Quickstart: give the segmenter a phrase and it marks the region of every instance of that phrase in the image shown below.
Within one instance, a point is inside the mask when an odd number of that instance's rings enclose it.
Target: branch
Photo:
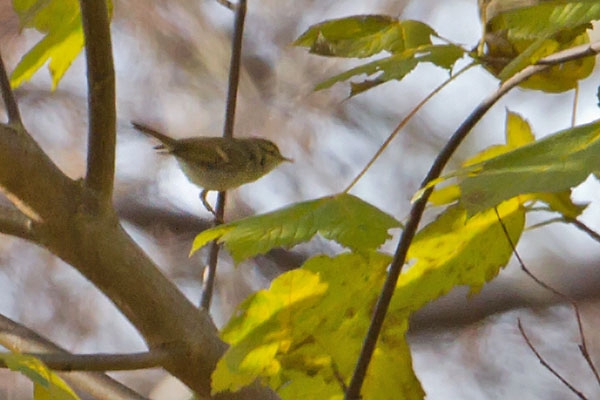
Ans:
[[[5,234],[10,235],[34,242],[36,240],[36,236],[33,230],[33,221],[19,211],[9,207],[0,206],[0,232]]]
[[[162,366],[197,393],[199,398],[209,398],[211,394],[211,373],[228,346],[219,338],[217,329],[207,313],[196,308],[174,284],[166,278],[158,268],[122,228],[110,202],[114,160],[115,121],[114,98],[114,80],[109,43],[103,46],[98,43],[99,36],[109,41],[106,7],[98,0],[81,0],[83,21],[87,44],[90,100],[90,137],[88,173],[85,184],[71,179],[62,172],[23,128],[0,124],[0,188],[19,209],[36,224],[38,243],[75,268],[105,294],[135,327],[144,338],[149,348],[171,350],[171,356]],[[272,399],[276,397],[272,390],[254,383],[238,392],[221,394],[218,399]],[[101,213],[89,205],[99,201],[103,209]]]
[[[587,398],[572,385],[562,376],[550,366],[540,354],[534,346],[525,332],[522,326],[520,318],[518,321],[518,328],[520,332],[526,343],[530,349],[535,355],[539,362],[550,372],[556,377],[569,389],[576,395],[581,399],[586,400]]]
[[[600,375],[589,353],[581,316],[578,304],[574,299],[551,286],[543,281],[530,271],[526,266],[510,236],[507,228],[497,210],[497,208],[494,208],[498,220],[501,226],[505,236],[521,268],[536,284],[568,302],[572,307],[574,311],[581,343],[578,346],[579,350],[595,377],[597,382],[600,384]],[[570,388],[572,387],[567,384]]]
[[[130,400],[143,400],[147,399],[110,377],[104,374],[96,372],[74,372],[59,374],[73,385],[99,399]],[[25,352],[48,352],[70,356],[65,350],[29,329],[15,322],[4,316],[0,315],[0,343],[5,347],[14,351]]]
[[[218,3],[231,10],[234,11],[236,6],[233,2],[226,0],[216,0]]]
[[[226,5],[235,12],[234,29],[232,41],[232,53],[230,62],[228,88],[226,103],[226,109],[224,126],[223,131],[223,137],[228,138],[233,138],[234,132],[235,116],[241,64],[244,25],[247,6],[246,5],[246,0],[240,0],[234,6],[231,2],[216,0],[222,4]],[[213,240],[210,250],[207,270],[206,271],[201,299],[201,307],[209,311],[214,289],[219,249],[219,244]],[[219,192],[215,209],[215,226],[224,221],[224,211],[226,199],[226,192]]]
[[[108,297],[132,323],[144,338],[150,349],[161,348],[177,349],[182,348],[183,352],[173,351],[173,356],[162,366],[202,397],[210,397],[211,373],[228,346],[219,339],[217,330],[207,313],[198,310],[158,268],[120,226],[118,218],[110,205],[102,214],[85,206],[98,195],[88,187],[65,176],[24,129],[16,129],[0,123],[0,187],[17,207],[35,223],[38,243],[74,267]],[[221,398],[241,399],[274,398],[274,392],[255,383],[239,392],[225,395]]]
[[[10,81],[3,61],[0,55],[0,89],[5,106],[7,111],[8,119],[8,123],[13,126],[23,127],[18,105],[14,97],[14,94],[12,90],[10,85]]]
[[[562,220],[568,223],[572,224],[579,229],[586,233],[593,239],[599,242],[600,242],[600,234],[589,227],[586,224],[579,220],[575,218],[563,218]]]
[[[64,206],[77,199],[77,188],[75,182],[65,176],[24,129],[15,129],[0,123],[0,189],[21,212],[34,222],[39,223],[49,220],[66,219],[71,211]]]
[[[235,7],[235,11],[234,28],[232,42],[232,55],[230,60],[229,73],[229,80],[227,98],[225,121],[223,132],[223,137],[232,138],[234,131],[235,116],[240,73],[243,38],[243,33],[247,6],[246,5],[246,0],[239,0]]]
[[[105,0],[80,0],[83,29],[85,38],[88,90],[88,113],[89,117],[86,185],[98,196],[98,200],[104,205],[109,204],[112,198],[115,159],[116,131],[115,81],[111,43],[109,16]]]
[[[375,307],[374,313],[346,394],[346,400],[358,400],[368,367],[374,351],[392,297],[399,277],[406,260],[407,252],[417,230],[428,200],[434,188],[428,188],[423,194],[412,206],[408,220],[402,233],[384,285]],[[421,185],[421,189],[426,187],[429,182],[439,177],[443,169],[462,141],[476,124],[498,100],[513,88],[532,76],[545,70],[552,66],[576,59],[598,54],[600,50],[600,42],[594,42],[562,51],[544,58],[537,64],[527,67],[503,83],[498,90],[482,102],[467,118],[458,128],[436,158]]]
[[[160,349],[155,349],[148,352],[133,353],[125,354],[87,354],[83,355],[79,354],[59,353],[35,353],[27,352],[26,354],[37,358],[43,362],[47,367],[53,370],[66,372],[77,371],[97,372],[112,371],[127,371],[161,367],[166,360],[172,356],[172,352]],[[4,366],[0,358],[0,365]]]

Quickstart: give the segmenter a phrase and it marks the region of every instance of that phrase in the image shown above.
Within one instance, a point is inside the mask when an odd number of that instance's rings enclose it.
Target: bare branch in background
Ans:
[[[572,385],[562,376],[550,366],[540,354],[535,347],[525,332],[520,319],[518,319],[518,328],[527,345],[535,355],[540,363],[550,372],[555,376],[568,388],[576,395],[583,400],[588,399]]]
[[[496,208],[495,209],[497,218],[504,232],[504,234],[511,247],[512,251],[516,258],[521,268],[536,284],[568,302],[574,310],[580,339],[579,350],[589,367],[597,381],[600,385],[600,376],[594,363],[589,353],[580,311],[579,307],[576,301],[543,281],[530,271],[525,264],[509,235],[508,231]]]

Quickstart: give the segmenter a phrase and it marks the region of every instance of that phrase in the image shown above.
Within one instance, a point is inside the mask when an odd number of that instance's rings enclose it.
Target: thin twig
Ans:
[[[211,243],[208,258],[208,264],[203,279],[203,289],[201,299],[201,307],[206,310],[209,310],[212,300],[216,276],[216,272],[218,261],[218,257],[220,246],[216,240]],[[226,192],[218,192],[216,206],[214,225],[217,226],[222,223],[224,216],[224,208],[226,197]]]
[[[232,42],[232,52],[229,69],[229,82],[228,87],[225,120],[223,131],[223,137],[229,138],[233,137],[239,80],[241,67],[241,63],[243,39],[243,34],[247,5],[246,0],[239,0],[235,7],[234,28]]]
[[[582,400],[588,399],[572,385],[563,377],[549,365],[536,349],[525,332],[522,326],[520,318],[518,321],[518,328],[527,345],[535,355],[540,363],[550,372],[556,377],[575,394]]]
[[[572,224],[579,229],[588,234],[592,238],[597,241],[600,242],[600,234],[589,227],[585,224],[579,220],[575,218],[563,218],[563,221]]]
[[[229,9],[233,11],[235,11],[236,6],[237,5],[232,2],[227,0],[216,0],[217,2],[218,3]]]
[[[11,207],[0,206],[0,232],[6,234],[10,235],[31,241],[36,241],[36,236],[33,227],[33,221],[21,212]]]
[[[22,127],[23,126],[17,102],[16,101],[12,90],[10,85],[10,81],[3,61],[0,54],[0,89],[2,96],[6,109],[8,118],[8,122],[10,125]]]
[[[526,266],[509,234],[508,230],[496,207],[494,209],[498,220],[503,230],[505,236],[521,268],[536,284],[568,302],[572,307],[574,311],[580,339],[580,343],[578,347],[583,357],[586,361],[590,369],[594,375],[598,383],[600,384],[600,376],[597,369],[592,360],[589,353],[583,327],[582,319],[579,307],[574,299],[549,285],[533,274]]]
[[[117,371],[128,371],[154,368],[162,366],[166,361],[172,357],[172,351],[164,349],[154,349],[146,352],[123,354],[87,354],[49,353],[23,353],[32,356],[40,360],[49,368],[53,370],[65,372],[79,371],[94,372]],[[0,367],[7,367],[2,362],[0,352]]]
[[[97,399],[126,400],[147,400],[146,398],[106,375],[98,372],[73,372],[64,374],[59,374],[73,385]],[[65,350],[26,327],[0,314],[0,344],[4,347],[16,352],[57,353],[69,354]]]
[[[228,89],[226,103],[225,120],[223,130],[223,137],[228,138],[233,138],[238,90],[241,65],[241,61],[243,38],[243,34],[247,5],[246,0],[240,0],[234,5],[229,2],[225,2],[218,0],[220,4],[229,5],[229,8],[235,11],[233,36],[232,41],[232,53],[230,63]],[[213,241],[210,249],[208,263],[203,283],[203,288],[200,305],[204,309],[209,310],[213,295],[220,245],[215,241]],[[215,226],[224,221],[224,211],[226,199],[226,192],[219,192],[217,198],[215,209]]]
[[[349,192],[364,175],[373,164],[381,155],[400,131],[425,104],[434,96],[438,93],[450,83],[465,72],[477,64],[473,62],[466,66],[433,90],[406,115],[400,122],[361,171],[356,176],[348,186],[344,189],[343,193]]]
[[[347,386],[345,383],[344,378],[339,370],[338,365],[334,362],[333,361],[331,366],[334,376],[343,392],[346,392],[347,388]]]
[[[402,233],[382,290],[375,307],[374,313],[350,382],[345,398],[347,400],[359,400],[361,396],[361,390],[371,358],[372,358],[381,329],[402,268],[405,262],[408,249],[413,239],[433,188],[429,188],[423,192],[422,196],[413,203],[408,220]],[[542,59],[539,65],[528,66],[503,83],[498,90],[482,102],[467,118],[458,128],[436,158],[420,187],[425,188],[429,182],[439,177],[443,169],[460,144],[475,125],[496,102],[510,90],[532,76],[547,69],[553,65],[559,64],[572,60],[598,54],[600,50],[600,42],[595,42],[562,51]]]
[[[87,186],[94,191],[103,205],[110,204],[112,197],[115,167],[116,127],[115,78],[111,43],[109,15],[105,0],[80,0],[82,22],[85,39],[88,91],[88,137],[87,168],[85,181]]]

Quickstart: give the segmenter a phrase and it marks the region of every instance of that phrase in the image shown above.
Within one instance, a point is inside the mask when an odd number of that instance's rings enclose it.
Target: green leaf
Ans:
[[[571,189],[556,193],[537,193],[531,196],[534,200],[545,202],[551,210],[561,214],[568,219],[574,219],[581,215],[582,213],[588,205],[587,203],[580,204],[572,202],[571,195]]]
[[[386,51],[392,53],[402,52],[407,49],[418,47],[431,43],[431,37],[436,35],[435,31],[427,25],[421,22],[408,20],[403,22],[385,15],[359,15],[338,19],[330,20],[312,26],[295,41],[294,45],[309,48],[311,53],[328,56],[365,58]]]
[[[211,241],[216,240],[223,243],[236,263],[255,255],[263,254],[276,247],[290,247],[309,240],[319,232],[324,238],[335,241],[342,245],[358,252],[376,249],[391,237],[387,230],[401,226],[399,222],[384,212],[354,196],[347,194],[339,194],[296,204],[267,214],[247,218],[218,226],[200,233],[195,239],[191,250],[192,254]]]
[[[399,277],[396,291],[392,300],[391,309],[409,312],[415,311],[427,303],[442,296],[457,286],[467,285],[471,287],[471,292],[478,292],[484,284],[496,276],[501,268],[507,264],[513,251],[494,210],[488,210],[469,218],[465,209],[458,204],[448,208],[434,221],[418,232],[409,250],[407,257],[415,263]],[[498,205],[498,212],[510,236],[512,243],[516,245],[523,230],[525,218],[525,210],[519,199],[515,198]]]
[[[67,70],[82,50],[84,45],[84,39],[79,4],[78,0],[13,0],[13,7],[18,15],[22,28],[34,28],[45,35],[28,53],[24,55],[11,75],[11,85],[16,88],[32,77],[47,62],[52,79],[52,90],[56,89],[59,82]],[[109,13],[112,13],[112,1],[108,1]]]
[[[249,384],[259,377],[277,377],[282,371],[281,361],[277,356],[288,351],[293,341],[294,332],[291,328],[295,317],[303,310],[317,304],[327,289],[327,285],[320,282],[317,274],[298,269],[284,274],[273,281],[269,290],[259,291],[244,301],[239,307],[238,316],[233,318],[223,330],[222,336],[231,346],[219,362],[212,376],[212,389],[214,394],[224,390],[236,391]]]
[[[46,34],[21,60],[11,75],[11,86],[16,87],[30,79],[36,71],[50,60],[49,67],[53,83],[52,89],[54,90],[67,69],[82,50],[84,42],[79,5],[76,0],[39,0],[35,1],[27,0],[13,0],[15,10],[19,16],[22,26],[35,29]]]
[[[455,171],[434,181],[432,185],[442,182],[452,177],[463,176],[469,173],[470,169],[468,167],[477,165],[506,153],[510,151],[534,142],[535,137],[528,122],[518,114],[507,110],[506,127],[505,133],[506,141],[506,145],[494,145],[489,147],[478,153],[464,162],[462,170]],[[581,214],[588,204],[576,204],[570,198],[571,194],[571,190],[567,190],[555,193],[533,193],[521,199],[522,203],[530,200],[543,202],[547,204],[551,210],[558,212],[569,218],[574,218]],[[442,205],[451,203],[461,198],[461,190],[458,184],[453,184],[434,191],[430,197],[429,202],[435,205]],[[416,197],[422,195],[423,189],[414,196]]]
[[[393,79],[401,80],[421,62],[429,62],[446,69],[451,69],[456,61],[464,55],[464,50],[458,46],[449,44],[433,45],[431,40],[432,36],[437,36],[436,32],[427,25],[421,22],[410,20],[401,21],[387,16],[375,15],[362,15],[327,21],[311,27],[293,43],[298,46],[308,47],[312,53],[328,56],[365,58],[385,51],[391,56],[373,61],[335,76],[317,85],[316,90],[328,88],[337,82],[343,81],[362,74],[372,75],[378,74],[375,78],[351,83],[351,97]]]
[[[552,35],[559,31],[564,30],[573,29],[591,22],[600,19],[600,3],[596,0],[573,0],[569,1],[565,0],[540,1],[535,5],[528,7],[518,7],[501,12],[489,21],[496,24],[501,24],[508,28],[508,34],[510,38],[517,39],[534,39],[548,35]],[[495,3],[500,3],[505,0],[500,0]]]
[[[507,144],[501,145],[493,145],[479,152],[470,158],[463,162],[462,167],[466,167],[477,164],[489,159],[493,158],[534,141],[535,137],[528,122],[518,114],[507,110],[506,119],[505,140]],[[437,186],[429,198],[429,202],[437,206],[451,203],[460,199],[460,187],[456,184],[452,184],[438,189]],[[426,187],[434,186],[450,178],[462,174],[458,171],[439,178]],[[415,194],[415,198],[420,197],[425,190],[422,189]]]
[[[322,82],[316,86],[315,90],[320,90],[328,88],[338,82],[344,81],[358,75],[364,74],[369,75],[378,74],[375,78],[358,83],[353,83],[352,88],[351,97],[373,87],[391,80],[401,80],[415,68],[419,63],[428,62],[432,63],[437,66],[450,70],[456,61],[462,57],[464,53],[463,49],[454,45],[425,45],[419,47],[404,51],[379,60],[374,61],[352,69],[332,77]]]
[[[461,202],[471,214],[493,207],[504,200],[523,194],[536,193],[555,193],[565,191],[576,186],[592,173],[600,169],[600,120],[595,122],[562,131],[499,156],[461,170],[457,173],[466,177],[460,184],[461,194]]]
[[[79,398],[75,393],[60,377],[50,370],[38,359],[32,356],[15,353],[5,353],[0,355],[0,359],[2,359],[11,370],[19,372],[28,377],[34,384],[34,399],[39,400],[79,400]]]
[[[343,388],[340,379],[347,385],[352,374],[372,313],[373,306],[385,278],[390,256],[374,252],[363,255],[352,253],[340,255],[336,257],[318,256],[307,261],[301,269],[286,273],[275,279],[269,289],[258,292],[243,302],[237,313],[223,330],[222,338],[231,345],[213,373],[213,392],[225,390],[237,390],[257,379],[275,389],[282,399],[343,399]],[[410,354],[404,336],[409,323],[405,314],[384,326],[383,336],[385,340],[379,344],[371,364],[362,393],[365,399],[423,399],[422,389],[412,370]]]
[[[425,398],[425,393],[413,370],[410,348],[404,337],[409,319],[405,317],[401,320],[407,325],[398,329],[390,329],[390,324],[385,325],[381,335],[381,339],[377,346],[376,351],[371,361],[361,393],[363,399],[384,400],[421,400]],[[386,318],[395,319],[393,323],[396,328],[401,325],[391,312]]]

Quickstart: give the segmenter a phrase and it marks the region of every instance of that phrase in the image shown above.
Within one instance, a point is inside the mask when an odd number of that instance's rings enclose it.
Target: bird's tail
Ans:
[[[139,131],[145,134],[155,138],[161,142],[163,146],[157,146],[156,149],[166,149],[168,150],[173,149],[177,141],[176,140],[157,131],[143,124],[132,121],[131,123],[134,128]]]

